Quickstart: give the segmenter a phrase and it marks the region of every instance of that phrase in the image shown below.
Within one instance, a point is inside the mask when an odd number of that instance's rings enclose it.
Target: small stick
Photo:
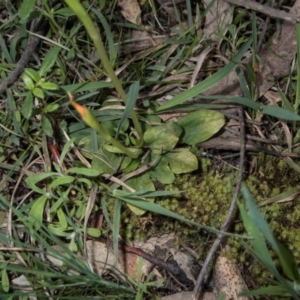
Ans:
[[[8,87],[12,86],[17,80],[22,73],[29,62],[33,53],[34,53],[40,41],[40,38],[34,35],[29,35],[29,36],[26,47],[21,57],[17,63],[15,68],[10,74],[4,81],[0,83],[0,95],[4,93]],[[40,28],[38,32],[37,33],[41,35],[45,33],[48,22],[44,21],[39,28]],[[30,29],[32,31],[34,31],[34,29],[36,22],[33,22]]]
[[[235,190],[231,204],[228,212],[227,217],[221,228],[222,231],[226,232],[229,228],[232,223],[234,214],[236,210],[236,203],[241,186],[243,177],[243,170],[245,158],[245,131],[244,124],[243,107],[239,107],[240,132],[240,142],[241,146],[240,150],[240,154],[239,171],[238,178]],[[201,286],[205,278],[205,276],[208,272],[209,265],[215,253],[219,247],[224,237],[224,234],[219,234],[217,238],[214,242],[204,262],[201,270],[198,276],[193,293],[193,300],[197,300],[201,291]]]
[[[244,7],[259,12],[268,16],[272,18],[276,18],[284,20],[288,22],[290,22],[295,23],[300,21],[300,15],[292,13],[289,13],[282,10],[277,9],[264,5],[261,4],[251,0],[224,0],[227,2],[235,5]]]

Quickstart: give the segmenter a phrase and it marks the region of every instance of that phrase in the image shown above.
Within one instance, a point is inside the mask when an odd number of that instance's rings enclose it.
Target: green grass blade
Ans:
[[[129,117],[131,113],[134,108],[139,92],[140,88],[140,82],[138,81],[136,82],[135,82],[129,87],[128,96],[124,112],[123,113],[120,122],[119,122],[116,134],[115,139],[118,139],[119,133],[124,124],[125,120]]]
[[[202,95],[196,98],[203,99],[219,99],[224,100],[245,106],[257,111],[259,110],[261,106],[256,102],[248,98],[235,96],[224,96],[220,95],[208,96]]]
[[[251,99],[251,94],[249,88],[248,83],[245,77],[243,72],[242,72],[240,68],[237,67],[236,70],[237,75],[239,80],[241,89],[245,98]]]
[[[260,106],[260,111],[262,114],[266,114],[271,116],[278,117],[276,118],[292,121],[300,121],[300,117],[299,115],[288,110],[280,107],[272,106]]]
[[[7,62],[7,63],[12,64],[13,62],[13,61],[6,46],[6,42],[4,40],[2,35],[0,33],[0,47],[2,51]]]
[[[267,268],[269,270],[275,275],[279,275],[277,270],[271,257],[265,241],[259,229],[253,221],[253,217],[251,218],[242,205],[238,202],[239,211],[240,211],[244,226],[246,230],[250,237],[252,237],[251,243],[254,249],[255,256],[259,258]],[[245,199],[249,196],[248,195],[244,195],[245,191],[243,191],[243,195]]]
[[[245,213],[242,213],[243,211],[242,207],[239,204],[246,229],[252,231],[251,233],[253,237],[253,245],[255,250],[264,262],[271,267],[271,262],[272,260],[265,245],[263,247],[263,240],[260,234],[260,230],[261,231],[278,255],[284,272],[290,279],[295,280],[299,283],[300,277],[299,272],[296,266],[296,262],[291,252],[286,248],[276,239],[272,233],[270,228],[266,221],[260,212],[252,196],[249,191],[245,185],[242,185],[242,193],[244,197],[247,207],[249,210],[249,218],[245,222]],[[277,273],[274,268],[274,275]]]
[[[170,217],[189,224],[206,229],[211,232],[218,234],[222,233],[223,235],[230,236],[234,236],[244,238],[242,239],[247,238],[247,237],[229,233],[220,231],[215,229],[208,226],[202,225],[195,222],[189,220],[163,207],[152,202],[146,200],[140,197],[135,196],[128,192],[116,189],[113,192],[113,196],[129,204],[139,208],[146,211],[150,211],[161,215]]]
[[[236,67],[238,63],[242,58],[250,46],[252,42],[252,36],[243,46],[240,50],[227,65],[215,73],[215,74],[196,85],[192,88],[176,96],[171,100],[170,100],[155,110],[157,112],[163,111],[171,108],[175,106],[183,103],[189,100],[210,88],[216,84],[222,79],[226,76]]]
[[[113,223],[113,245],[116,268],[118,268],[118,246],[119,234],[121,215],[121,206],[122,202],[118,199],[116,199],[115,202],[114,212]]]
[[[92,10],[98,18],[102,25],[104,29],[105,33],[108,43],[108,49],[110,61],[110,62],[113,67],[117,57],[117,51],[115,45],[114,47],[113,35],[111,31],[110,26],[105,18],[101,12],[100,12],[96,9],[92,8]]]
[[[289,296],[286,291],[285,287],[279,286],[270,286],[266,287],[263,287],[259,289],[255,290],[247,291],[240,293],[239,296],[243,296],[247,297],[252,296],[270,295],[275,296],[285,296],[285,297]]]

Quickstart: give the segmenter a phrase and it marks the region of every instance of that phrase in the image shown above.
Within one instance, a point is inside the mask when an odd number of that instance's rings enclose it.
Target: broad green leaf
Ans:
[[[57,46],[56,47],[50,48],[50,49],[47,53],[44,58],[41,66],[39,70],[39,73],[41,77],[44,77],[51,69],[55,63],[56,60],[61,48]]]
[[[59,177],[50,183],[52,184],[48,185],[52,188],[56,188],[58,186],[63,185],[67,185],[73,182],[76,179],[72,176],[62,176],[60,177]]]
[[[85,183],[83,184],[87,185],[88,188],[91,189],[93,185],[91,180],[89,180],[86,178],[78,178],[77,181],[77,183]]]
[[[124,168],[125,173],[129,173],[139,168],[140,167],[140,163],[141,163],[140,159],[135,159],[131,161],[125,169]]]
[[[39,82],[41,78],[39,74],[34,69],[30,68],[26,68],[25,67],[24,72],[32,78],[35,82]]]
[[[252,37],[251,36],[245,44],[244,44],[240,50],[225,67],[224,67],[211,76],[204,80],[199,83],[192,88],[185,91],[176,96],[158,108],[157,107],[156,111],[162,111],[183,103],[204,92],[216,84],[222,79],[230,73],[237,65],[251,45],[252,41]]]
[[[205,141],[210,138],[216,133],[223,127],[225,123],[225,119],[223,115],[217,111],[209,110],[200,110],[190,113],[183,117],[177,122],[183,129],[183,134],[180,138],[181,142],[190,145],[195,145],[198,143]]]
[[[53,131],[51,123],[48,118],[44,115],[42,115],[42,128],[44,133],[48,136],[52,137],[53,135]]]
[[[21,6],[19,10],[19,14],[20,18],[21,18],[20,23],[26,23],[29,16],[31,12],[33,12],[36,1],[37,0],[23,0]]]
[[[149,173],[152,178],[157,179],[160,183],[165,184],[170,184],[174,182],[175,180],[175,176],[173,172],[171,170],[168,165],[168,162],[163,155],[160,159],[159,161],[155,166],[151,168]],[[152,156],[150,156],[153,157],[154,160],[153,154]]]
[[[155,150],[156,153],[160,153],[161,151],[165,151],[172,150],[176,145],[179,139],[179,137],[182,132],[182,128],[177,123],[173,122],[169,122],[162,125],[160,125],[152,127],[145,132],[144,136],[144,140],[147,146],[154,150]]]
[[[164,156],[165,158],[168,162],[171,170],[176,174],[188,173],[194,171],[198,169],[198,160],[196,156],[186,149],[182,148],[178,148],[174,150],[165,154]]]
[[[131,113],[134,108],[139,92],[140,86],[140,82],[138,81],[136,82],[134,82],[129,88],[127,100],[126,104],[125,109],[119,122],[116,135],[115,137],[117,140],[120,131],[124,124],[125,120],[127,120]]]
[[[99,229],[95,228],[87,228],[87,234],[93,237],[100,237],[101,235],[101,231]]]
[[[31,91],[28,91],[26,94],[26,96],[22,106],[22,113],[26,119],[29,119],[31,116],[33,104],[33,96]]]
[[[75,252],[79,251],[78,250],[77,244],[76,243],[74,239],[71,239],[71,241],[68,247],[70,250],[70,251]]]
[[[55,111],[60,107],[59,104],[55,103],[51,103],[49,104],[48,104],[44,111],[47,112],[53,112]]]
[[[124,157],[124,159],[122,161],[120,168],[120,170],[124,170],[129,166],[132,161],[133,160],[129,157]]]
[[[27,89],[31,91],[33,90],[35,85],[34,84],[33,80],[32,79],[28,74],[24,73],[21,76],[22,79]]]
[[[67,53],[67,59],[69,62],[73,61],[76,56],[76,53],[74,48],[71,48]]]
[[[37,87],[33,89],[32,92],[35,96],[41,99],[44,99],[44,94],[43,90]]]
[[[68,223],[65,215],[62,209],[60,207],[57,211],[57,215],[59,222],[59,223],[63,230],[67,229],[68,225]]]
[[[66,172],[70,173],[74,173],[76,174],[88,176],[95,177],[100,175],[100,172],[98,170],[85,168],[81,167],[73,167],[75,168],[71,168]]]
[[[141,190],[146,189],[151,191],[155,191],[155,187],[152,181],[147,173],[134,177],[126,181],[126,185],[127,184],[134,189],[138,191]],[[129,204],[127,204],[131,211],[137,215],[141,215],[145,213],[145,210],[140,209],[135,206],[133,206]],[[148,201],[154,201],[154,198],[149,198]]]
[[[29,217],[31,224],[34,224],[37,229],[39,229],[40,228],[42,224],[43,216],[45,205],[47,201],[47,197],[43,195],[36,199],[30,210]]]
[[[119,120],[117,119],[113,119],[115,120],[104,121],[101,123],[104,128],[113,136],[116,134],[116,129],[118,126]],[[127,118],[124,122],[122,127],[121,129],[124,133],[129,127],[129,121]],[[107,113],[110,114],[115,115],[116,110],[107,110]]]
[[[102,174],[106,173],[111,174],[115,173],[122,160],[121,156],[110,152],[105,149],[103,149],[96,153],[92,160],[92,169],[96,170],[100,173],[98,174]]]
[[[72,16],[74,16],[75,15],[73,11],[70,8],[66,7],[67,8],[62,8],[55,11],[54,14],[56,14],[67,17]]]
[[[2,269],[1,283],[3,291],[6,292],[8,292],[10,288],[10,284],[9,279],[6,268]]]
[[[44,82],[38,85],[42,88],[46,90],[58,90],[59,88],[57,84],[53,82],[46,82],[48,81]]]
[[[29,177],[25,179],[25,182],[29,184],[35,184],[46,179],[50,177],[54,177],[57,176],[57,173],[53,172],[49,172],[47,173],[42,173],[34,175],[32,175]]]

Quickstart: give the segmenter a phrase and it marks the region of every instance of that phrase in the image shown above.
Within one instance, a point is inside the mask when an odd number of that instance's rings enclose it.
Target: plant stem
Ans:
[[[123,88],[121,83],[117,77],[111,65],[103,44],[101,36],[98,28],[94,24],[88,13],[82,5],[78,0],[64,0],[68,6],[72,9],[79,19],[83,24],[86,29],[96,48],[99,56],[107,73],[111,79],[115,87],[121,98],[126,105],[127,96]],[[139,136],[141,141],[143,137],[143,132],[141,126],[139,122],[136,114],[133,109],[131,112],[131,117],[136,131]]]

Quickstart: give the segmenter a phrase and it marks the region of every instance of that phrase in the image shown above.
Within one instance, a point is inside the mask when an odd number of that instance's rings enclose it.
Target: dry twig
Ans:
[[[14,84],[22,73],[29,62],[38,45],[40,41],[39,37],[34,35],[30,35],[28,39],[26,47],[22,55],[15,68],[10,74],[4,81],[0,83],[0,95],[4,93],[8,87],[9,87]],[[36,33],[40,35],[42,35],[45,33],[48,22],[44,21],[40,26],[39,24],[39,29]],[[30,31],[34,32],[36,26],[36,22],[33,22],[31,26]]]
[[[240,150],[240,154],[239,171],[238,178],[235,190],[231,204],[225,221],[221,228],[221,231],[227,232],[232,223],[234,214],[236,210],[236,203],[241,186],[243,177],[243,172],[245,156],[245,131],[244,124],[243,107],[239,107],[240,129],[240,143],[241,145]],[[201,291],[201,286],[205,279],[205,277],[208,273],[209,264],[215,253],[219,247],[224,237],[224,234],[219,234],[217,238],[214,242],[205,260],[196,282],[195,287],[193,292],[194,294],[193,300],[199,299],[199,295]]]
[[[300,18],[300,15],[286,12],[282,10],[277,9],[264,5],[261,4],[254,1],[248,0],[224,0],[227,2],[235,5],[244,7],[259,12],[268,16],[272,18],[276,18],[284,20],[290,22],[294,23],[299,22]]]

